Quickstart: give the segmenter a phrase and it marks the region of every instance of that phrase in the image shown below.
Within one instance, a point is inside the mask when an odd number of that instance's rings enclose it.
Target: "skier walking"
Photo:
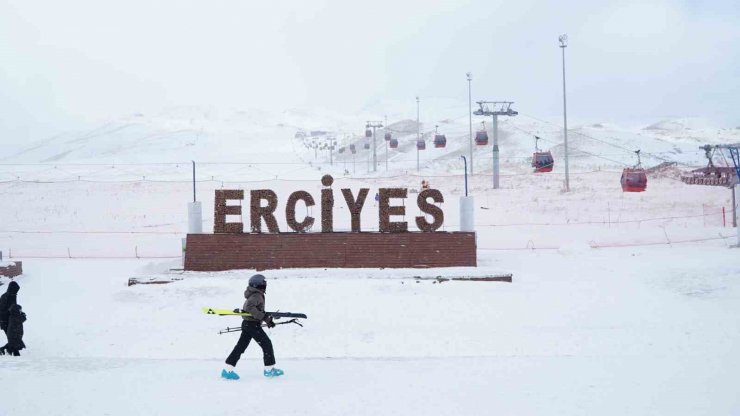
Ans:
[[[238,380],[239,376],[235,373],[234,368],[241,356],[247,348],[253,338],[263,350],[264,377],[274,377],[283,375],[283,371],[274,367],[275,360],[272,342],[262,328],[261,322],[265,322],[270,329],[275,326],[272,317],[265,313],[265,295],[267,284],[265,277],[260,274],[255,274],[249,280],[248,286],[244,293],[246,299],[242,309],[251,316],[243,316],[241,335],[235,347],[225,361],[226,365],[221,374],[224,379]]]
[[[9,339],[8,327],[10,315],[10,308],[17,303],[17,294],[19,290],[19,286],[17,282],[13,281],[8,285],[7,292],[0,296],[0,330],[1,328]],[[0,354],[4,354],[7,344],[4,347],[0,348]]]

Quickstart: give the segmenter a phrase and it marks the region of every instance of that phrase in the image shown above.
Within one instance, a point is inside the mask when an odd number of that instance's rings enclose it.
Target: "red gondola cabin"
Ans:
[[[476,145],[487,145],[489,140],[486,130],[481,130],[476,132],[475,141]]]
[[[621,184],[623,192],[645,192],[647,185],[647,178],[645,170],[642,168],[624,168],[621,178]]]
[[[447,140],[445,135],[441,134],[435,134],[434,140],[434,144],[435,148],[442,148],[446,147]]]
[[[536,152],[533,154],[531,166],[534,167],[535,171],[541,173],[552,172],[554,164],[554,160],[552,156],[550,151],[546,152]]]

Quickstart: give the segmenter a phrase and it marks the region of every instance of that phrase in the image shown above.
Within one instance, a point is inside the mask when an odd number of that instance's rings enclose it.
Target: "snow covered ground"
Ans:
[[[515,273],[514,283],[436,282],[374,277],[370,270],[366,279],[344,270],[288,270],[269,273],[268,308],[307,312],[305,327],[281,326],[269,331],[286,376],[278,380],[263,380],[259,350],[253,344],[237,367],[243,379],[232,383],[219,380],[220,365],[236,341],[237,334],[217,335],[217,330],[238,324],[238,318],[204,315],[201,306],[237,307],[250,271],[182,276],[186,279],[169,285],[125,286],[128,277],[150,266],[143,260],[36,260],[22,279],[19,299],[29,315],[25,338],[29,347],[21,358],[0,358],[3,386],[0,399],[3,415],[121,414],[242,414],[245,408],[267,414],[723,414],[737,414],[740,406],[732,380],[740,369],[737,258],[733,250],[718,245],[481,253],[484,263]]]
[[[349,228],[349,217],[338,188],[417,187],[423,178],[444,193],[445,230],[458,230],[458,197],[464,193],[460,154],[466,151],[467,118],[435,117],[448,135],[448,148],[423,152],[421,173],[416,174],[415,134],[408,134],[398,152],[390,155],[389,172],[367,173],[367,153],[340,157],[304,148],[293,135],[297,129],[333,131],[344,145],[363,140],[341,131],[362,128],[366,115],[349,117],[292,111],[277,116],[253,111],[221,115],[186,109],[160,116],[136,115],[106,124],[91,132],[63,134],[18,153],[0,155],[0,248],[8,259],[25,261],[19,300],[28,315],[25,339],[28,347],[20,358],[0,357],[0,415],[260,414],[426,414],[430,415],[527,414],[629,414],[732,415],[740,413],[734,380],[740,368],[740,265],[731,218],[730,190],[681,184],[674,170],[650,176],[647,193],[622,193],[618,183],[622,166],[634,163],[631,148],[645,148],[649,167],[667,158],[680,161],[679,170],[704,163],[699,144],[738,140],[739,131],[711,128],[674,119],[633,131],[604,123],[577,125],[570,136],[577,152],[571,160],[571,192],[564,193],[558,127],[526,115],[502,124],[502,189],[490,190],[490,145],[476,149],[476,173],[468,185],[475,200],[479,268],[475,270],[269,270],[268,308],[308,313],[305,327],[281,326],[269,331],[284,378],[264,380],[258,346],[252,344],[237,369],[243,379],[230,383],[219,379],[220,366],[237,339],[237,334],[217,335],[218,330],[239,324],[238,318],[204,315],[201,306],[237,308],[251,271],[174,275],[183,279],[170,284],[125,286],[129,277],[159,275],[180,265],[181,240],[187,228],[186,204],[191,200],[190,160],[197,160],[198,196],[204,207],[204,231],[212,229],[213,190],[273,188],[279,196],[278,225],[285,229],[282,208],[289,193],[301,189],[319,196],[321,174],[335,175],[335,229]],[[528,166],[532,133],[550,139],[557,164],[552,174],[533,174]],[[513,272],[514,283],[414,281],[413,275],[475,274]],[[368,200],[362,216],[363,230],[377,229],[377,208]],[[419,214],[410,199],[406,219]]]

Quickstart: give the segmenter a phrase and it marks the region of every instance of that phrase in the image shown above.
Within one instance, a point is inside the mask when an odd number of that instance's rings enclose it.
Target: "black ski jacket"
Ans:
[[[17,294],[19,290],[19,286],[17,282],[13,281],[8,286],[7,292],[0,296],[0,329],[4,331],[7,330],[9,317],[9,311],[11,307],[17,303]]]

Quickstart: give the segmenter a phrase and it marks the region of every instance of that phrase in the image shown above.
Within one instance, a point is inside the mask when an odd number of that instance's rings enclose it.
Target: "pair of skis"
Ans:
[[[204,313],[209,314],[223,316],[233,315],[238,316],[252,316],[252,315],[239,309],[232,309],[234,310],[224,309],[203,307],[202,310]],[[298,318],[307,319],[307,316],[305,314],[301,313],[281,312],[278,311],[274,312],[265,312],[275,319],[286,318]]]
[[[265,312],[268,314],[274,319],[289,318],[293,318],[285,322],[275,323],[275,326],[293,323],[302,327],[303,326],[297,319],[307,319],[307,315],[302,313],[281,312],[277,311],[275,312]],[[224,316],[252,316],[252,315],[237,308],[232,310],[215,308],[203,307],[202,310],[205,314]],[[234,328],[228,327],[225,329],[218,332],[221,334],[241,331],[241,327],[236,327]]]

